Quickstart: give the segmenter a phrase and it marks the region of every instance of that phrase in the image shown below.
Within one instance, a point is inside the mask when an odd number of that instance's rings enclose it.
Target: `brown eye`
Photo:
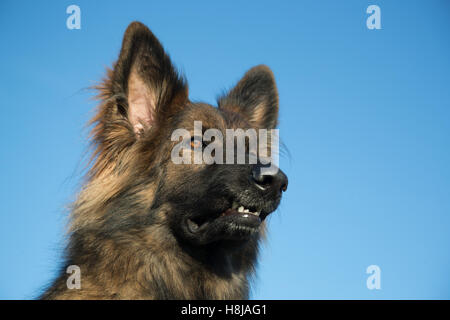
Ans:
[[[201,149],[203,146],[203,142],[202,144],[201,138],[197,137],[193,137],[191,140],[190,145],[192,149]]]

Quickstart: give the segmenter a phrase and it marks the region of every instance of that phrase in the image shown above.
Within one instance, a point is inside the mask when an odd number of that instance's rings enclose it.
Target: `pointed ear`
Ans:
[[[128,27],[125,33],[119,58],[104,85],[107,94],[102,97],[115,100],[115,109],[105,113],[113,118],[121,117],[128,121],[129,127],[137,136],[153,125],[164,117],[169,116],[185,105],[188,99],[188,89],[184,79],[179,76],[159,41],[146,26],[138,22],[133,22]]]
[[[277,124],[279,103],[278,102],[278,94],[275,81],[274,76],[270,68],[264,65],[260,65],[250,69],[232,90],[227,94],[219,98],[218,103],[220,109],[228,110],[242,114],[254,127],[259,128],[271,129],[275,128]]]

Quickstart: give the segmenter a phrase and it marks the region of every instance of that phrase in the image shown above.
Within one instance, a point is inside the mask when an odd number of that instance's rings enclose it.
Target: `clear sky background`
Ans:
[[[60,257],[65,221],[65,207],[76,194],[86,148],[87,122],[96,103],[91,100],[94,93],[87,88],[100,80],[105,70],[117,58],[123,33],[131,21],[138,20],[148,25],[159,38],[176,64],[187,75],[192,99],[214,103],[217,95],[237,81],[248,68],[261,63],[269,65],[275,73],[280,95],[280,136],[292,155],[281,159],[281,166],[289,177],[290,185],[280,208],[269,220],[269,239],[262,252],[258,275],[252,295],[255,299],[357,299],[450,298],[450,1],[417,1],[324,1],[73,1],[0,1],[0,87],[2,123],[0,127],[0,299],[26,299],[35,297],[42,286],[52,278]],[[382,30],[368,30],[366,8],[372,4],[380,5]],[[71,3],[81,7],[81,30],[68,30],[66,9]],[[366,268],[373,263],[381,268],[381,290],[368,290]]]

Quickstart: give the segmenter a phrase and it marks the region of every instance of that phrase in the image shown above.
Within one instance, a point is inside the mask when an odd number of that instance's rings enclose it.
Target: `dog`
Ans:
[[[69,235],[61,269],[55,280],[44,290],[41,299],[248,299],[251,281],[257,261],[259,244],[265,233],[265,218],[277,208],[288,183],[287,177],[280,169],[264,172],[263,155],[254,163],[221,164],[217,163],[177,163],[173,162],[174,146],[180,143],[173,139],[173,131],[183,127],[185,132],[192,133],[195,122],[202,122],[201,134],[208,128],[214,128],[225,137],[228,129],[272,130],[277,126],[279,105],[277,90],[273,74],[267,66],[261,65],[251,68],[234,87],[218,99],[218,106],[190,102],[186,80],[178,73],[158,40],[146,26],[138,22],[132,22],[125,32],[119,58],[98,87],[100,103],[91,124],[92,159],[83,186],[71,208]],[[70,287],[68,271],[71,265],[79,269],[79,288]],[[188,139],[188,146],[196,150],[206,148],[209,144],[195,136]],[[245,150],[247,158],[250,152],[246,143]]]

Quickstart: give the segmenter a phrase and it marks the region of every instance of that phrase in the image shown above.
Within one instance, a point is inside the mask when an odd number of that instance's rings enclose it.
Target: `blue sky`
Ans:
[[[256,299],[412,299],[450,298],[450,6],[446,0],[418,1],[257,1],[114,1],[2,1],[0,5],[1,66],[0,89],[2,109],[0,172],[0,299],[26,299],[35,297],[41,287],[52,278],[57,267],[65,225],[65,208],[79,188],[80,174],[86,149],[87,123],[96,104],[88,87],[98,82],[118,55],[124,30],[131,21],[138,20],[148,25],[159,38],[176,64],[188,77],[191,99],[214,103],[216,96],[237,81],[248,68],[261,63],[269,65],[275,73],[280,95],[280,136],[292,155],[281,159],[281,166],[289,177],[290,184],[280,209],[270,217],[268,243],[263,247],[258,275],[252,295]],[[365,269],[373,263],[381,268],[381,290],[367,290]],[[81,7],[81,30],[68,30],[66,9],[71,3]],[[381,7],[381,30],[368,30],[366,9],[371,3]]]

